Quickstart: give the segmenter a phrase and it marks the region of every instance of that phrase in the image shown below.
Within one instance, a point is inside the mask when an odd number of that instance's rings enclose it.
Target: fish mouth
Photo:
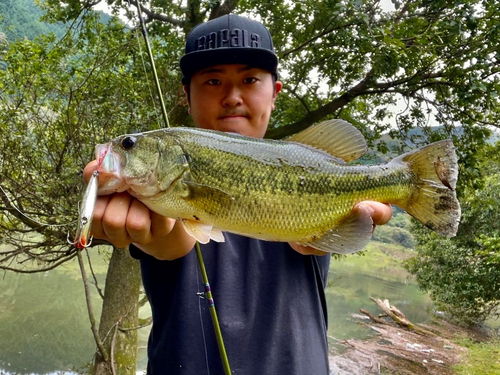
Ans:
[[[99,186],[98,195],[106,195],[124,191],[129,188],[123,177],[123,169],[124,165],[123,158],[120,154],[113,151],[112,144],[96,144],[95,151],[96,160],[98,161],[97,170],[100,173],[99,178]]]
[[[95,155],[98,162],[98,171],[101,173],[111,173],[115,171],[119,167],[119,163],[115,163],[118,161],[115,155],[112,150],[112,144],[98,144],[95,148]]]

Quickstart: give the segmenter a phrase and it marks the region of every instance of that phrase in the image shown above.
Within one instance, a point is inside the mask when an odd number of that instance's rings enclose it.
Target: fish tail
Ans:
[[[452,140],[443,140],[402,155],[393,161],[405,163],[409,168],[413,177],[414,186],[411,195],[402,208],[415,218],[431,229],[447,237],[452,237],[456,235],[461,214],[460,204],[456,196],[456,186],[458,175],[458,160]]]

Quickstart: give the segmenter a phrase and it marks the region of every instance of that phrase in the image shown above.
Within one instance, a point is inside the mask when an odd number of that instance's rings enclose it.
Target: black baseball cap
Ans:
[[[233,14],[228,14],[198,25],[188,34],[184,56],[180,60],[181,71],[183,75],[182,84],[188,84],[193,74],[200,70],[219,64],[246,64],[269,71],[277,78],[278,57],[275,52],[271,36],[267,28],[260,22]]]

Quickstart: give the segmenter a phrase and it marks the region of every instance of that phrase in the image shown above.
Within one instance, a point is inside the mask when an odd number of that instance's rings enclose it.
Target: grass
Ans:
[[[486,342],[478,342],[464,336],[463,336],[456,339],[456,343],[468,349],[468,353],[463,362],[453,368],[456,374],[461,375],[487,375],[500,374],[500,338],[498,337],[492,339]]]

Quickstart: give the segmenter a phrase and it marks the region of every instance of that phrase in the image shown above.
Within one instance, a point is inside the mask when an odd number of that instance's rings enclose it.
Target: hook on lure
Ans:
[[[98,180],[99,172],[94,170],[83,196],[82,204],[80,208],[76,232],[73,241],[70,240],[70,236],[69,232],[67,242],[79,249],[83,249],[91,245],[92,241],[92,237],[90,234],[91,225],[98,191]]]

